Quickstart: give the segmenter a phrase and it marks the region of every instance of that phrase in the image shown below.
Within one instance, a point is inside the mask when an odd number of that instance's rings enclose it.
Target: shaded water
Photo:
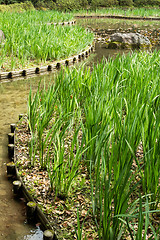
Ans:
[[[8,138],[7,135],[10,131],[10,124],[18,121],[18,115],[22,113],[26,113],[27,109],[27,102],[30,86],[36,90],[40,79],[46,81],[46,83],[53,79],[54,74],[47,76],[41,76],[33,78],[27,80],[25,79],[12,82],[0,83],[0,107],[1,111],[0,124],[0,165],[1,169],[0,174],[0,239],[13,240],[43,240],[42,232],[39,228],[35,228],[26,224],[25,207],[24,202],[20,200],[16,201],[13,196],[12,187],[11,183],[8,180],[6,174],[6,163],[8,162],[7,151]],[[144,28],[151,27],[151,23],[145,22],[140,21],[135,23],[135,21],[121,21],[113,19],[94,19],[94,21],[89,19],[81,20],[78,20],[78,24],[85,26],[85,27],[107,29],[117,29],[121,28],[126,29],[133,26],[133,24],[139,24],[141,28]],[[109,50],[104,48],[103,44],[97,42],[95,46],[97,51],[86,61],[95,62],[101,60],[103,56],[107,57],[117,55],[115,54],[121,53],[128,52],[128,50]],[[152,22],[155,28],[160,28],[160,22]]]

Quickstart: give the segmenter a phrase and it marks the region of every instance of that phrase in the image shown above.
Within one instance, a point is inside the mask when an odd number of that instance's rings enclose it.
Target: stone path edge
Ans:
[[[76,15],[73,17],[78,18],[108,18],[119,19],[134,20],[149,20],[153,21],[152,20],[156,21],[160,21],[160,17],[140,17],[136,16],[138,17],[134,16],[136,17],[132,16],[129,16],[115,15],[116,16],[112,15]]]

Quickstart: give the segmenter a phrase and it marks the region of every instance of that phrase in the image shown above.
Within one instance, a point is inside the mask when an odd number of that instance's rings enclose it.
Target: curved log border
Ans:
[[[136,17],[132,16],[128,16],[116,15],[117,16],[111,15],[75,15],[75,18],[107,18],[118,19],[133,20],[148,20],[152,21],[152,20],[156,21],[160,21],[160,17],[142,17],[134,16]]]
[[[55,25],[53,26],[62,25],[74,25],[76,22],[76,20],[71,20],[73,21],[61,22],[56,23],[50,22],[52,23],[45,23],[48,25]]]
[[[90,45],[92,46],[88,46],[87,48],[77,55],[75,55],[63,60],[55,61],[52,63],[48,65],[40,67],[29,68],[27,69],[16,71],[4,72],[0,73],[0,81],[6,79],[11,79],[20,77],[24,77],[33,75],[42,73],[49,72],[60,69],[61,66],[70,66],[74,64],[82,59],[84,59],[88,57],[94,49],[94,45]]]
[[[15,146],[13,143],[14,149],[14,155],[10,161],[7,165],[7,173],[8,178],[12,179],[13,181],[13,190],[14,190],[14,184],[15,180],[20,183],[20,187],[19,187],[18,191],[14,191],[13,192],[14,194],[19,195],[24,197],[27,203],[29,202],[33,202],[36,204],[35,219],[39,221],[41,224],[40,226],[43,231],[48,230],[53,230],[53,228],[49,222],[47,218],[40,208],[37,205],[37,204],[34,199],[30,194],[26,188],[23,182],[21,177],[20,177],[17,169],[15,163],[15,155],[16,157],[15,150]],[[10,126],[11,128],[11,132],[15,137],[16,131],[16,124],[11,124]],[[8,168],[9,166],[13,166],[13,169],[9,168]],[[14,129],[13,130],[13,125],[14,125]],[[56,239],[56,236],[53,238]],[[8,143],[10,144],[10,140]]]

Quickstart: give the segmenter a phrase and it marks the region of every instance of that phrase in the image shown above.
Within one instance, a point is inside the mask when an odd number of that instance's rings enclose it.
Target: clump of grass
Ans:
[[[80,15],[78,14],[97,15],[117,15],[132,16],[149,17],[159,17],[159,10],[156,8],[123,8],[101,8],[103,9],[98,9],[94,10],[90,9],[91,10],[81,10],[75,13],[75,14]]]
[[[104,60],[99,64],[95,65],[92,70],[88,69],[83,66],[79,69],[64,69],[55,80],[54,84],[47,89],[38,90],[33,99],[31,99],[31,92],[29,99],[29,125],[32,126],[31,134],[34,138],[34,143],[38,150],[36,153],[32,152],[32,158],[39,153],[39,160],[43,154],[46,160],[44,162],[49,173],[51,187],[57,196],[62,196],[66,198],[71,192],[73,183],[77,176],[80,164],[87,166],[89,177],[90,175],[90,186],[93,216],[98,233],[99,239],[120,239],[128,236],[132,239],[144,239],[149,232],[151,238],[158,239],[158,226],[152,220],[152,213],[159,212],[160,190],[159,182],[160,170],[160,160],[159,135],[160,129],[159,118],[160,114],[159,95],[159,81],[160,77],[159,64],[160,63],[159,52],[154,51],[153,53],[145,52],[135,52],[126,56],[118,56],[114,59]],[[79,224],[77,235],[81,240],[81,229]],[[48,118],[48,109],[52,109],[52,118]],[[43,118],[47,118],[47,124],[42,127]],[[41,128],[42,132],[39,139],[38,128]],[[42,138],[45,148],[39,143]],[[46,108],[48,101],[52,108]],[[140,155],[137,153],[140,148]],[[79,221],[79,211],[77,215]]]
[[[21,14],[13,13],[15,14],[0,13],[0,29],[2,29],[4,33],[6,38],[3,47],[0,47],[0,54],[6,57],[2,58],[0,68],[5,70],[5,66],[6,60],[11,70],[17,67],[11,63],[14,57],[14,64],[16,64],[16,59],[21,67],[25,67],[28,61],[37,64],[45,63],[47,61],[51,61],[61,59],[70,56],[79,52],[87,46],[92,43],[93,39],[93,35],[91,32],[87,32],[86,30],[79,26],[60,26],[48,25],[45,23],[49,22],[69,20],[73,15],[59,13],[54,11],[42,12],[43,11],[37,12],[28,12]]]

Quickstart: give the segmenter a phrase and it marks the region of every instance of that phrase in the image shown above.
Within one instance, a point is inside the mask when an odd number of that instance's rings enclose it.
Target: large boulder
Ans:
[[[5,41],[5,36],[2,30],[0,30],[0,44],[4,39]]]
[[[147,48],[151,47],[151,43],[149,39],[145,36],[138,33],[115,33],[111,35],[109,41],[107,42],[108,48]]]

